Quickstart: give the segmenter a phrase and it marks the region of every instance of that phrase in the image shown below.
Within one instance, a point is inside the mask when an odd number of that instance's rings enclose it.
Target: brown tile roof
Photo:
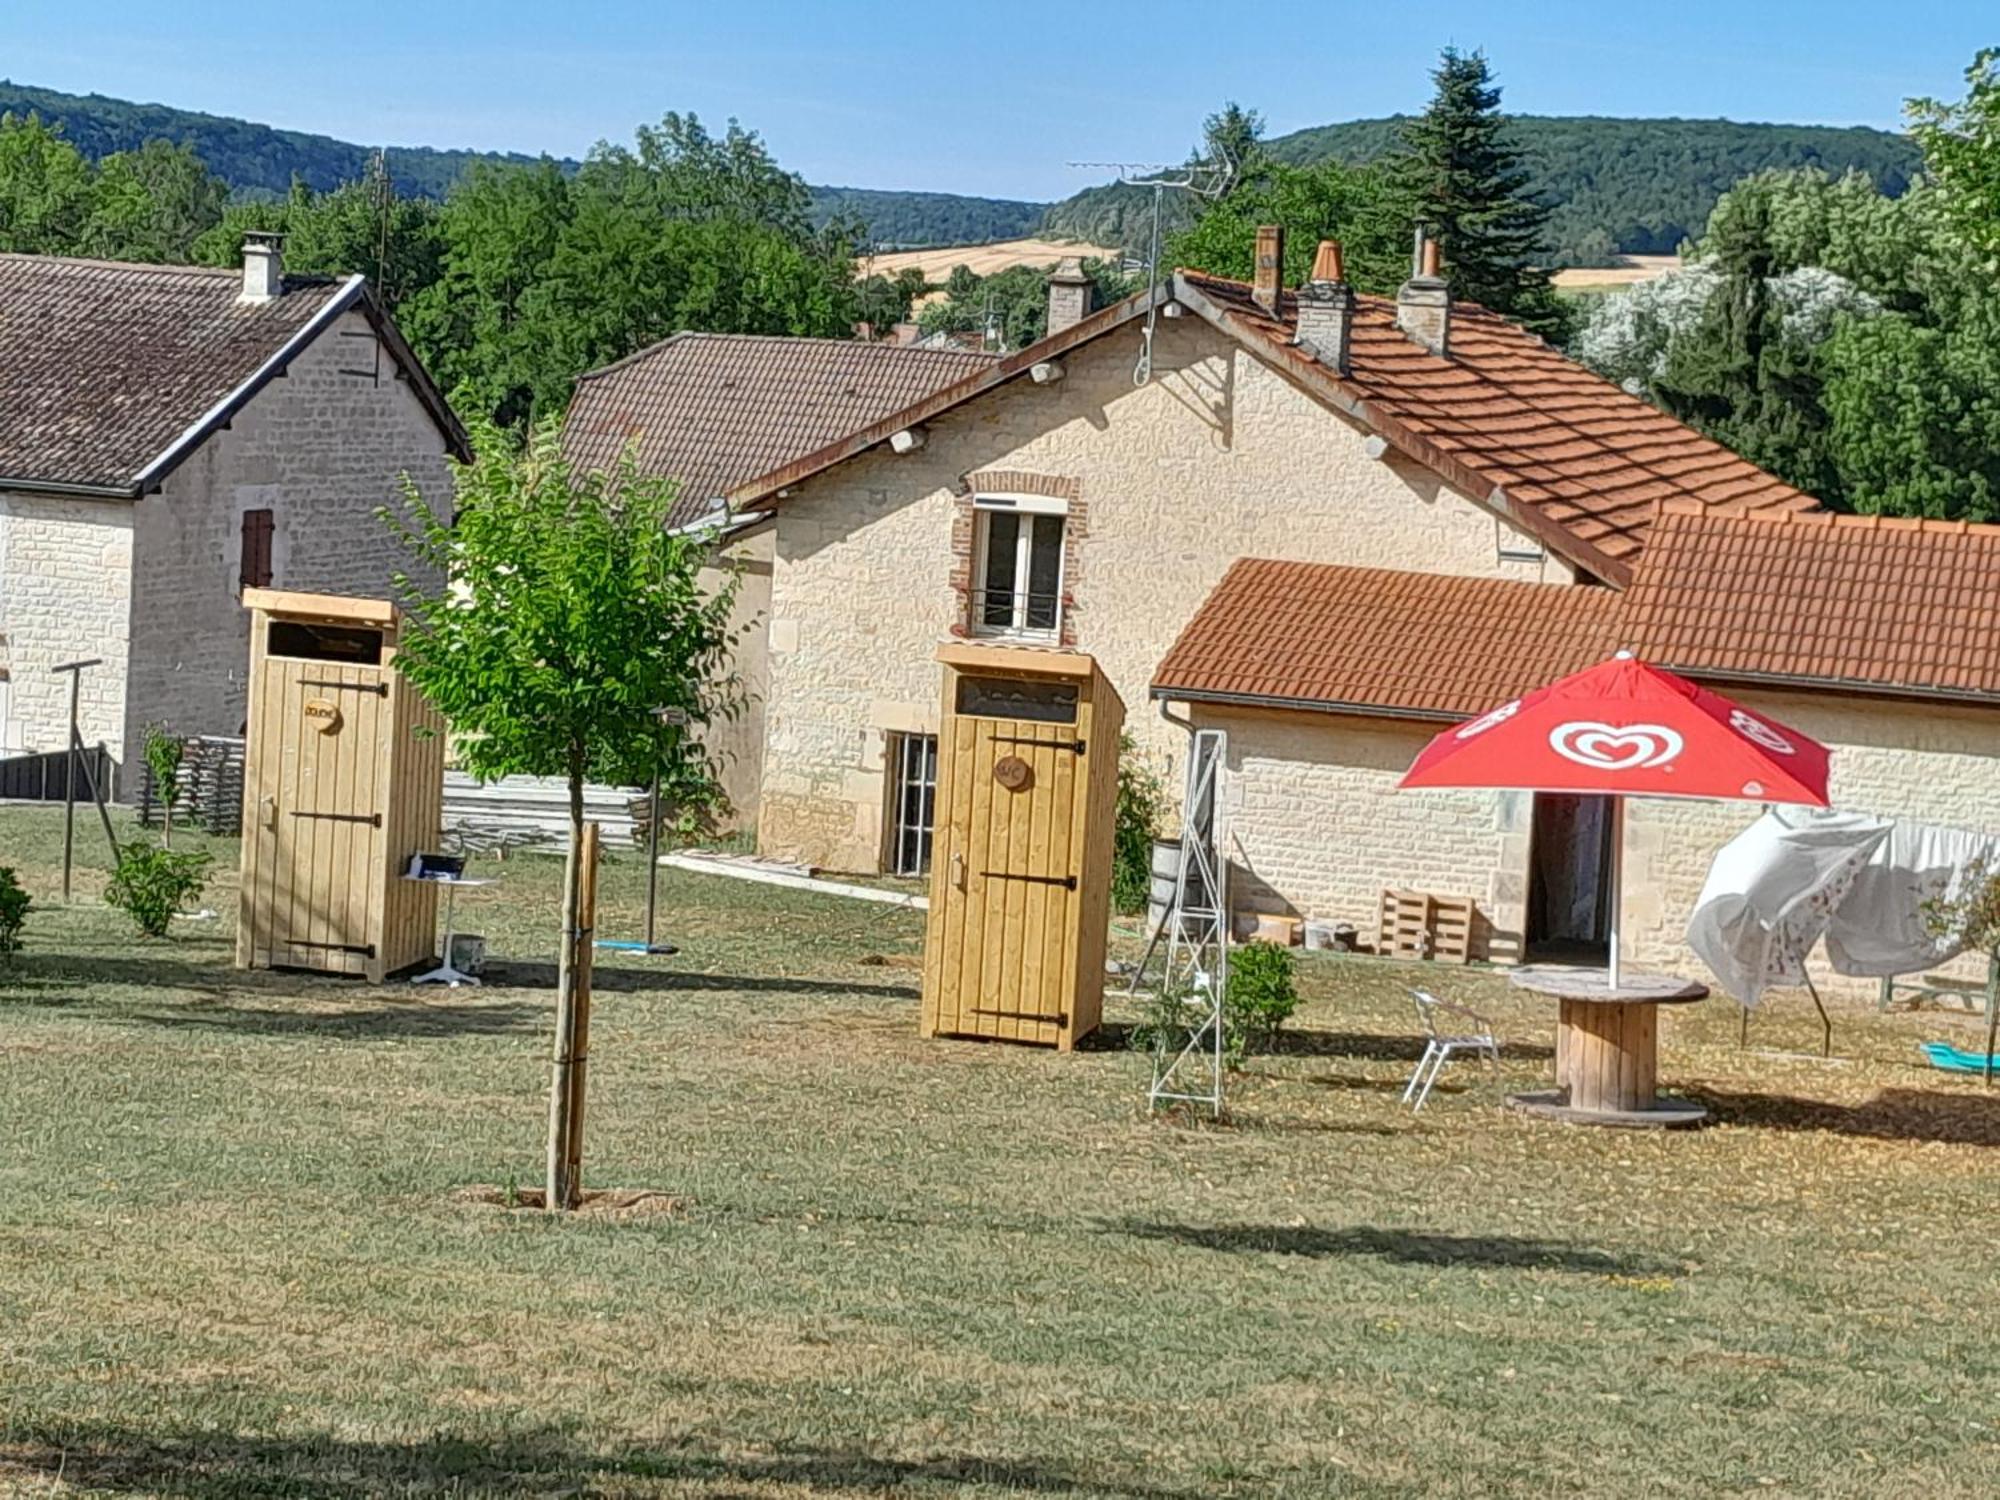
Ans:
[[[1450,358],[1430,354],[1396,327],[1394,299],[1359,296],[1351,336],[1349,373],[1341,378],[1289,344],[1296,312],[1293,293],[1282,294],[1279,319],[1257,307],[1246,284],[1183,271],[1175,280],[1226,327],[1253,340],[1275,362],[1335,387],[1346,407],[1396,445],[1484,500],[1498,487],[1505,507],[1552,525],[1613,565],[1604,571],[1615,576],[1638,555],[1657,506],[1669,500],[1785,510],[1814,508],[1817,502],[1650,405],[1605,381],[1506,319],[1474,304],[1457,302],[1451,310]]]
[[[23,488],[34,482],[118,491],[130,490],[204,418],[244,388],[311,320],[337,300],[358,298],[362,283],[288,280],[286,295],[263,303],[240,302],[241,275],[235,270],[137,265],[0,253],[0,482]]]
[[[994,365],[995,356],[970,352],[824,339],[682,333],[580,379],[565,422],[564,444],[571,461],[590,468],[611,468],[628,442],[637,439],[637,463],[644,472],[676,479],[681,487],[676,519],[686,522],[706,514],[710,500]]]
[[[1700,675],[1789,679],[1885,691],[2000,699],[2000,526],[1866,517],[1704,511],[1691,505],[1671,505],[1657,520],[1624,607],[1629,643],[1643,658]]]
[[[1182,632],[1154,675],[1153,692],[1162,697],[1376,710],[1430,717],[1474,716],[1526,690],[1604,659],[1617,650],[1620,595],[1611,589],[1246,558],[1234,564]]]

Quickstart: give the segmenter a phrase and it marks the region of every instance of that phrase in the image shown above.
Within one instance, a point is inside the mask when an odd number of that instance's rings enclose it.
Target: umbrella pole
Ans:
[[[1622,903],[1622,878],[1625,799],[1614,795],[1611,799],[1611,824],[1609,881],[1610,893],[1608,947],[1609,969],[1609,987],[1615,992],[1621,985],[1621,957],[1620,922]]]

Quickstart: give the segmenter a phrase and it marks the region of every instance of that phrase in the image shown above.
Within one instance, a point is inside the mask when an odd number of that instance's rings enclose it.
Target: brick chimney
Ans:
[[[1396,318],[1398,326],[1413,341],[1442,357],[1448,357],[1451,301],[1449,290],[1441,274],[1439,247],[1420,225],[1416,230],[1411,278],[1398,290]]]
[[[1293,342],[1335,373],[1344,374],[1348,371],[1351,330],[1355,305],[1354,293],[1345,280],[1342,250],[1339,241],[1323,240],[1318,244],[1310,280],[1297,292],[1297,325]]]
[[[269,301],[284,294],[284,276],[282,256],[283,234],[268,232],[250,232],[245,235],[242,252],[242,301]]]
[[[1269,314],[1278,315],[1282,287],[1285,235],[1281,225],[1263,225],[1256,230],[1252,294],[1254,301]]]
[[[1079,257],[1067,257],[1060,261],[1048,278],[1047,333],[1051,335],[1061,332],[1080,322],[1093,311],[1095,285],[1084,271]]]

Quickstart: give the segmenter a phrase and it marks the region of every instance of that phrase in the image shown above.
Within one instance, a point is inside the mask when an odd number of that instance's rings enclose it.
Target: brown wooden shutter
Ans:
[[[268,587],[272,581],[272,544],[274,512],[268,508],[245,511],[242,517],[240,583],[245,587]]]

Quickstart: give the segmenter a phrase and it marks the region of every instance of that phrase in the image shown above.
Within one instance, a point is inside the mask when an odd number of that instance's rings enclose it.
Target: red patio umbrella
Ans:
[[[1433,738],[1398,784],[1405,788],[1484,788],[1611,796],[1613,811],[1610,955],[1611,985],[1619,984],[1618,897],[1624,798],[1632,796],[1699,798],[1826,806],[1829,753],[1823,745],[1788,727],[1668,672],[1625,654],[1540,688]]]

